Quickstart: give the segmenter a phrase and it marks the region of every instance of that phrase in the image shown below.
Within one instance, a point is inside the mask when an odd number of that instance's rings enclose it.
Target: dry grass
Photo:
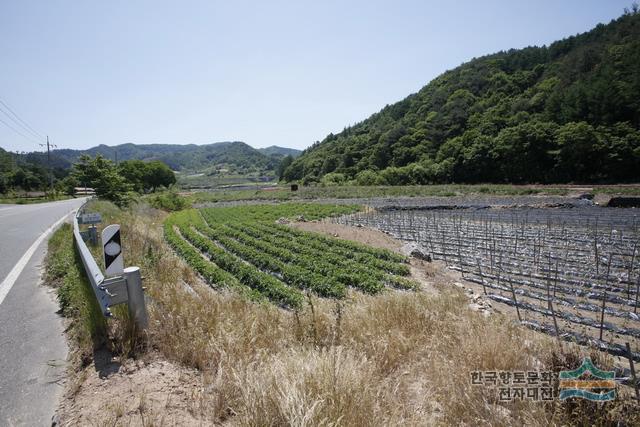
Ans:
[[[136,211],[118,214],[122,224],[127,265],[140,265],[153,303],[150,307],[151,324],[146,342],[170,360],[199,369],[204,377],[205,392],[193,392],[191,410],[205,423],[227,423],[237,425],[484,425],[538,425],[599,422],[593,413],[597,406],[587,404],[576,411],[557,402],[546,404],[531,402],[498,403],[496,392],[470,385],[470,372],[474,370],[542,370],[574,362],[569,355],[577,355],[576,349],[558,351],[558,344],[549,338],[515,325],[500,314],[487,318],[468,309],[468,299],[454,287],[443,287],[439,294],[392,292],[376,297],[354,294],[342,302],[310,298],[305,309],[297,313],[281,310],[271,305],[250,302],[232,293],[213,291],[202,283],[163,242],[160,226],[164,213],[140,206]],[[631,420],[626,403],[620,402],[604,408],[606,414]],[[613,363],[608,357],[598,356],[598,362],[604,367]]]

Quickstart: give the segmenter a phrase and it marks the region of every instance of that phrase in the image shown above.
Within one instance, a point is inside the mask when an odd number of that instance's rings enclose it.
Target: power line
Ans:
[[[24,120],[19,116],[0,98],[0,102],[15,118],[10,117],[8,113],[0,108],[0,112],[1,111],[19,125],[26,130],[34,135],[37,139],[42,140],[46,139],[40,133],[35,130]]]
[[[17,134],[21,136],[29,141],[35,143],[35,144],[39,144],[41,143],[31,137],[26,135],[21,132],[17,130],[8,123],[2,119],[0,117],[0,122],[4,124],[10,129],[12,130]]]

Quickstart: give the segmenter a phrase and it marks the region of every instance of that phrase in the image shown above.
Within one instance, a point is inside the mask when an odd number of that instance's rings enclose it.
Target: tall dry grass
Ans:
[[[621,402],[604,410],[594,405],[568,407],[560,403],[521,402],[499,403],[495,391],[470,386],[470,372],[474,370],[543,370],[566,365],[571,369],[579,358],[575,349],[559,345],[551,339],[518,326],[499,314],[487,318],[467,308],[468,299],[453,287],[443,287],[438,295],[394,291],[375,297],[354,293],[345,301],[339,302],[309,297],[307,306],[299,312],[284,311],[269,304],[251,302],[229,292],[213,290],[201,282],[164,243],[161,232],[162,212],[140,205],[133,210],[113,215],[122,225],[126,264],[141,266],[151,303],[149,307],[151,323],[146,342],[170,359],[201,370],[206,379],[207,388],[192,395],[194,409],[205,423],[227,423],[237,425],[291,425],[302,426],[337,425],[535,425],[587,423],[621,419],[632,421],[629,403]],[[594,355],[603,368],[612,364],[611,358]]]

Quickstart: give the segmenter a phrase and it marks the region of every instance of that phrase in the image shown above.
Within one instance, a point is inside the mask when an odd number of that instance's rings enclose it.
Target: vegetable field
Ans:
[[[555,209],[515,208],[511,209],[411,210],[380,210],[346,216],[335,220],[343,224],[368,226],[380,229],[400,239],[418,243],[436,259],[444,261],[450,268],[460,271],[465,279],[476,283],[487,298],[514,308],[520,321],[529,327],[581,343],[594,345],[613,354],[627,354],[623,343],[630,342],[637,350],[640,339],[640,275],[639,218],[637,209],[590,208]]]
[[[211,286],[233,288],[259,300],[265,298],[284,307],[299,308],[304,300],[304,291],[310,291],[321,297],[344,298],[349,288],[369,294],[381,293],[386,287],[409,289],[415,288],[415,283],[408,279],[409,271],[406,258],[389,251],[370,247],[357,243],[299,230],[277,222],[283,218],[312,220],[357,212],[359,207],[345,205],[291,204],[194,209],[178,212],[169,216],[164,225],[165,239]]]

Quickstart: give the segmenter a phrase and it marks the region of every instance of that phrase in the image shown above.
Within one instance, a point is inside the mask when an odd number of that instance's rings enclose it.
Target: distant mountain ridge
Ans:
[[[242,173],[249,172],[273,170],[286,155],[298,156],[301,151],[293,149],[275,146],[260,149],[256,149],[243,142],[237,141],[228,141],[202,145],[190,144],[185,145],[177,144],[139,144],[127,143],[114,146],[109,146],[102,144],[85,150],[63,149],[52,150],[52,163],[56,168],[66,169],[82,155],[86,154],[93,157],[99,154],[108,159],[121,161],[133,159],[146,161],[155,160],[160,160],[176,171],[201,172],[216,168],[223,168]],[[46,153],[35,152],[23,154],[25,157],[42,162],[46,160]]]
[[[294,158],[298,157],[302,152],[302,150],[295,149],[276,146],[274,145],[264,148],[260,148],[257,150],[266,155],[270,156],[275,155],[284,157],[285,156],[290,156]]]

